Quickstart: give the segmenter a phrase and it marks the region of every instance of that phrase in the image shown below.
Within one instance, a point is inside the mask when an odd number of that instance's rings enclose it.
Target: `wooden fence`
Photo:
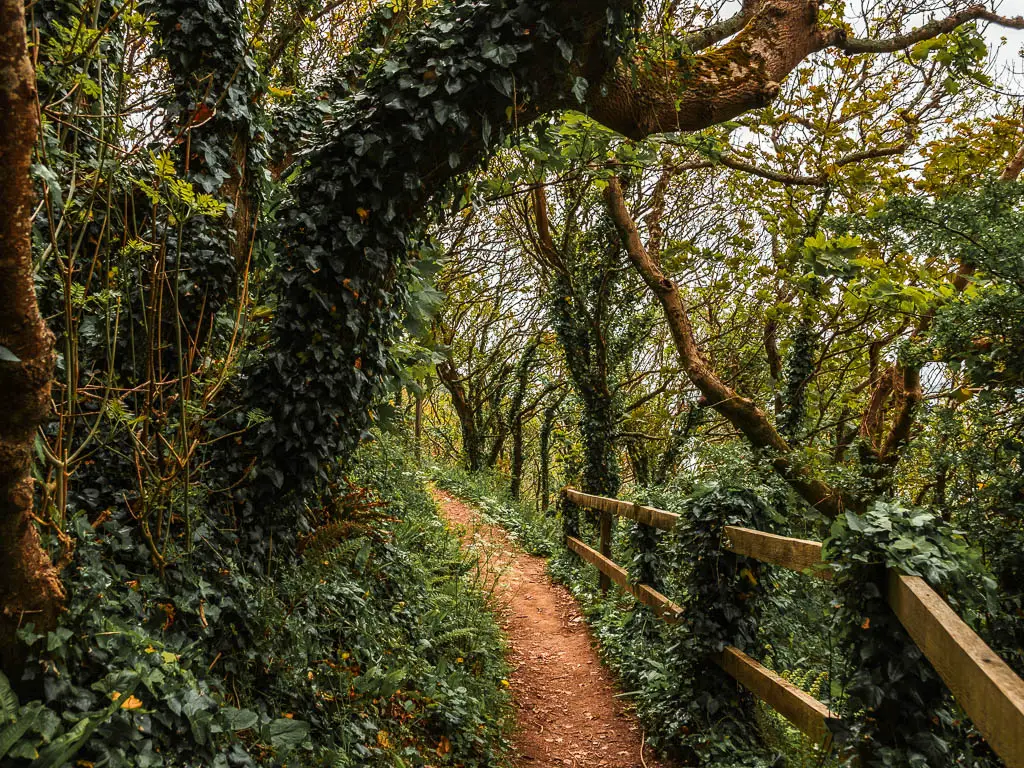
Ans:
[[[1024,768],[1024,682],[950,607],[923,579],[889,570],[887,596],[890,607],[994,751],[1011,768]],[[677,514],[629,502],[586,494],[567,487],[563,492],[566,499],[575,505],[601,512],[600,553],[576,538],[567,536],[567,547],[666,620],[675,621],[681,616],[681,608],[648,585],[630,583],[626,570],[611,560],[611,522],[614,515],[663,530],[671,530],[680,518]],[[728,647],[713,660],[734,679],[793,723],[798,729],[827,748],[831,738],[829,724],[836,716],[822,703],[734,647]],[[743,527],[725,526],[724,550],[829,581],[833,572],[823,565],[821,543],[771,534]]]

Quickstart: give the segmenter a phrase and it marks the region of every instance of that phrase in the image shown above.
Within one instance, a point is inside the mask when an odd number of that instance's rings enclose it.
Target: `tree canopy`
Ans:
[[[715,515],[739,508],[789,534],[830,534],[852,561],[862,545],[844,528],[876,518],[912,527],[916,509],[935,520],[936,559],[966,551],[963,581],[989,591],[969,606],[986,639],[1020,671],[1024,571],[1021,168],[1024,166],[1019,74],[1006,35],[1024,28],[1006,7],[960,2],[839,0],[0,0],[0,668],[28,705],[0,708],[0,742],[16,759],[60,766],[81,748],[99,765],[286,762],[291,749],[326,764],[360,744],[379,764],[424,764],[412,744],[429,739],[445,764],[487,764],[498,692],[471,683],[462,719],[409,726],[409,763],[387,763],[391,741],[368,746],[355,721],[366,718],[332,703],[352,691],[376,704],[402,690],[380,658],[407,642],[402,669],[429,665],[438,690],[448,689],[448,656],[434,656],[447,594],[430,590],[463,566],[443,557],[436,564],[409,553],[446,547],[421,491],[403,485],[408,466],[439,463],[504,484],[547,533],[558,487],[639,499],[683,499],[702,533],[693,540],[704,547]],[[279,617],[346,604],[337,623],[313,620],[303,663],[267,639]],[[318,653],[338,680],[304,708],[300,726],[274,708],[298,708],[286,685],[313,685],[314,670],[302,665]],[[133,715],[112,705],[147,689],[159,722],[129,746],[118,744]],[[497,632],[479,603],[458,615],[488,639],[478,674],[501,678]],[[402,629],[380,643],[367,640],[389,611],[372,600],[409,604]],[[322,584],[317,564],[344,560],[330,596],[309,597]],[[156,652],[190,659],[172,672],[149,666]],[[740,501],[706,502],[709,487],[741,491]],[[387,562],[393,569],[373,590],[368,563]],[[270,680],[274,698],[255,704],[261,683]],[[193,739],[174,754],[174,741],[189,728]]]

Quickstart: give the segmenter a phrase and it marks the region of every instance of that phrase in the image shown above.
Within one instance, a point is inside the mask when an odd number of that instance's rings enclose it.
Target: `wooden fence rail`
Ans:
[[[887,599],[895,614],[949,688],[954,697],[1008,768],[1024,768],[1024,682],[950,607],[923,579],[889,570]],[[826,706],[737,649],[729,646],[713,660],[733,678],[792,722],[797,728],[820,743],[830,740],[829,722],[836,719]],[[724,550],[830,581],[833,573],[822,560],[822,543],[787,537],[735,526],[725,526]],[[567,546],[641,602],[652,607],[664,619],[679,620],[682,608],[648,586],[630,584],[627,572],[611,559],[610,530],[600,554],[576,538],[568,537]],[[580,506],[615,515],[664,530],[672,530],[680,515],[659,509],[579,492],[567,487],[564,498]]]
[[[596,567],[612,581],[631,594],[640,602],[650,607],[661,617],[674,621],[682,611],[682,608],[648,585],[630,583],[626,570],[591,548],[578,539],[571,537],[567,537],[567,547],[583,559]]]

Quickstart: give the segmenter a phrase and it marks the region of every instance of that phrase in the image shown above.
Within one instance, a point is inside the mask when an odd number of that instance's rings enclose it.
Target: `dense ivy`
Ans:
[[[256,99],[260,83],[255,62],[248,54],[240,0],[152,0],[139,6],[142,13],[151,12],[159,33],[159,44],[153,53],[167,62],[172,93],[165,110],[170,132],[183,150],[177,157],[179,175],[194,185],[198,191],[226,199],[228,210],[223,217],[193,216],[167,233],[168,271],[175,274],[174,296],[190,334],[210,333],[209,321],[238,291],[237,277],[250,257],[267,152],[261,138],[266,127]]]
[[[976,569],[966,558],[967,549],[961,538],[929,513],[878,500],[862,515],[848,513],[833,524],[830,538],[825,543],[824,558],[832,564],[837,599],[833,620],[852,668],[846,686],[848,718],[842,735],[847,749],[855,753],[858,764],[869,768],[933,768],[957,765],[999,765],[975,732],[964,736],[965,729],[944,683],[901,625],[887,603],[887,569],[894,568],[909,575],[920,576],[945,593],[962,614],[970,607],[969,596],[978,594]]]
[[[9,682],[22,688],[36,686],[39,696],[20,702],[0,675],[0,761],[5,766],[58,766],[76,760],[122,768],[205,765],[232,768],[260,765],[361,766],[496,765],[507,729],[508,699],[503,640],[467,556],[440,519],[413,466],[394,441],[382,440],[362,447],[337,495],[322,499],[318,532],[304,540],[303,556],[265,570],[240,552],[232,532],[204,525],[199,533],[216,557],[200,558],[167,571],[164,579],[152,568],[134,521],[123,509],[92,526],[85,515],[76,518],[77,561],[67,577],[72,607],[57,630],[41,637],[28,622],[21,634],[31,653],[26,680]]]
[[[683,608],[679,623],[671,624],[656,618],[649,609],[635,603],[631,609],[617,596],[602,598],[594,587],[593,570],[562,550],[551,561],[549,569],[583,601],[604,655],[621,677],[642,720],[653,725],[648,732],[650,743],[692,764],[745,767],[778,765],[778,756],[761,744],[754,714],[755,699],[710,660],[730,644],[759,659],[765,656],[765,639],[760,629],[762,613],[774,588],[769,573],[755,561],[729,553],[722,548],[724,526],[737,525],[770,530],[779,514],[753,491],[720,487],[704,488],[674,507],[682,519],[670,534],[656,536],[658,548],[639,549],[632,526],[620,529],[614,543],[615,560],[628,562],[632,554],[631,579],[645,575]],[[570,535],[578,535],[578,508],[563,500],[561,506],[563,529]]]
[[[466,2],[447,4],[394,52],[340,108],[326,136],[299,159],[306,167],[281,215],[281,238],[275,290],[277,300],[269,352],[249,373],[247,401],[271,416],[257,430],[256,498],[262,506],[291,492],[309,490],[321,476],[324,463],[351,450],[369,424],[371,399],[397,371],[389,351],[407,296],[402,275],[434,248],[424,237],[425,210],[438,210],[460,198],[457,180],[514,131],[520,119],[543,109],[578,104],[588,85],[572,64],[572,46],[593,31],[581,28],[587,22],[547,2]],[[621,9],[613,8],[607,38],[609,62],[623,42],[626,19]]]
[[[632,310],[632,280],[620,268],[623,255],[610,220],[603,215],[598,226],[584,231],[572,231],[573,223],[567,222],[568,235],[562,238],[571,244],[560,253],[561,267],[549,282],[546,299],[546,307],[563,353],[576,395],[583,405],[579,426],[585,454],[582,482],[584,491],[615,497],[621,482],[616,436],[623,413],[623,403],[618,391],[619,380],[625,375],[634,344],[650,330],[650,317]]]

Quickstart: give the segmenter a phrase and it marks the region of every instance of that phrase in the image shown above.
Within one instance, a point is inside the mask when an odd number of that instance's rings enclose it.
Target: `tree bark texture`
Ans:
[[[848,503],[836,490],[793,462],[791,447],[770,421],[765,413],[750,399],[740,395],[717,376],[703,356],[696,340],[686,302],[673,281],[665,275],[654,256],[648,252],[640,238],[635,222],[627,209],[619,179],[612,178],[605,190],[605,202],[618,230],[630,260],[662,307],[682,366],[691,381],[713,407],[744,435],[753,447],[770,450],[772,466],[802,498],[829,517],[837,517]]]
[[[34,288],[31,240],[33,191],[28,171],[38,125],[35,73],[26,46],[25,8],[22,0],[0,0],[0,391],[3,401],[0,411],[0,667],[18,677],[21,657],[15,631],[28,622],[39,632],[54,628],[65,595],[57,570],[42,543],[33,519],[32,447],[37,430],[51,415],[50,385],[54,367],[54,338],[40,315]]]

